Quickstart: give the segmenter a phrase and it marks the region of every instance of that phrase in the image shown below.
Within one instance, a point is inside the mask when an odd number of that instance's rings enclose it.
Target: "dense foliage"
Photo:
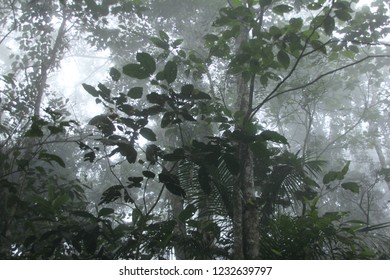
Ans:
[[[389,219],[390,170],[388,164],[389,150],[389,82],[387,76],[389,57],[390,6],[382,1],[371,1],[367,7],[357,1],[255,0],[206,1],[68,0],[10,0],[0,4],[1,23],[4,30],[1,35],[0,152],[0,258],[7,259],[363,259],[386,259],[390,258]],[[69,57],[78,62],[83,74],[66,76],[61,70],[70,64]],[[77,77],[78,89],[70,95],[66,88]],[[93,77],[100,66],[105,74]]]

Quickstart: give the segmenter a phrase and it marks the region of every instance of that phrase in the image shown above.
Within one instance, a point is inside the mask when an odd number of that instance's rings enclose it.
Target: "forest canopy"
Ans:
[[[390,62],[390,6],[386,1],[332,0],[160,0],[7,0],[0,3],[0,208],[0,259],[382,259],[390,259],[390,112],[389,68]]]

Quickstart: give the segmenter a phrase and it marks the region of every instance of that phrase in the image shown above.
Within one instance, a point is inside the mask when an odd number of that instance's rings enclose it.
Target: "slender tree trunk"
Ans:
[[[234,256],[235,259],[257,259],[259,254],[259,221],[256,203],[253,168],[253,156],[248,144],[244,143],[238,143],[238,159],[240,166],[240,171],[237,177],[233,192],[234,196],[233,200],[234,206],[233,212]],[[247,116],[251,113],[252,105],[253,91],[250,87],[248,82],[243,77],[239,77],[237,81],[237,98],[238,110],[243,116]],[[237,54],[239,54],[241,45],[248,40],[249,34],[249,30],[245,26],[241,26],[241,33],[236,42],[237,50]],[[235,128],[242,131],[244,128],[239,125]],[[243,119],[244,125],[247,119]]]
[[[178,218],[180,214],[183,210],[183,205],[184,201],[182,197],[169,193],[169,199],[172,209],[173,218],[177,221],[177,223],[175,227],[173,232],[175,236],[179,241],[180,242],[175,242],[174,246],[175,256],[177,260],[183,260],[187,259],[185,249],[181,244],[183,241],[186,235],[186,226],[184,223],[180,222]]]

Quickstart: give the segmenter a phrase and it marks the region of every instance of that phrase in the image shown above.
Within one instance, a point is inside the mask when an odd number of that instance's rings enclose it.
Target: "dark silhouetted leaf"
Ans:
[[[150,75],[150,74],[145,68],[138,64],[134,64],[132,63],[124,66],[122,71],[123,71],[124,74],[131,77],[139,79],[145,79],[149,77]]]
[[[119,185],[115,185],[108,188],[108,189],[103,192],[99,205],[104,204],[105,204],[116,201],[117,199],[121,198],[122,195],[121,190],[123,190],[123,186]]]
[[[135,163],[137,156],[137,152],[133,146],[132,144],[128,143],[129,144],[121,143],[123,144],[118,144],[119,151],[123,157],[124,156],[125,156],[128,162],[131,163]]]
[[[98,217],[102,217],[110,215],[114,213],[115,212],[114,209],[110,208],[101,208],[103,209],[99,210],[98,215]]]
[[[88,161],[92,163],[95,160],[96,156],[95,152],[93,151],[89,152],[84,155],[84,161]]]
[[[182,39],[179,39],[175,40],[172,44],[173,47],[177,47],[182,44],[184,40]]]
[[[184,198],[186,194],[184,190],[180,187],[180,182],[177,176],[169,173],[167,171],[163,171],[163,172],[159,174],[159,181],[165,185],[169,192],[170,192],[175,195],[181,196]]]
[[[151,179],[155,178],[156,174],[153,172],[147,170],[142,172],[143,176],[147,177],[145,178],[149,178]]]
[[[188,204],[185,209],[179,214],[178,219],[183,223],[189,219],[195,214],[197,210],[195,206],[192,204]]]
[[[349,190],[354,193],[359,193],[360,187],[358,183],[352,182],[345,182],[347,183],[343,183],[342,182],[341,187],[347,190]]]
[[[164,106],[165,102],[170,99],[169,98],[166,94],[159,94],[155,92],[152,92],[146,96],[148,101],[153,104],[157,104],[161,106]]]
[[[332,171],[328,172],[328,173],[324,175],[323,179],[323,183],[326,184],[332,183],[331,182],[336,180],[338,176],[338,172]]]
[[[109,74],[113,81],[118,82],[121,76],[121,75],[120,71],[115,68],[111,67],[113,68],[110,68],[110,70]]]
[[[94,97],[99,97],[99,91],[94,88],[93,86],[83,83],[82,85],[85,90]]]
[[[282,135],[274,131],[266,130],[261,133],[259,134],[261,135],[258,136],[267,141],[271,141],[276,143],[280,143],[288,145],[288,142],[286,138]]]
[[[283,4],[276,6],[272,8],[272,9],[275,14],[282,15],[285,13],[287,13],[293,10],[293,7],[292,7],[288,5]]]
[[[160,148],[153,144],[147,146],[145,154],[146,154],[146,160],[150,162],[152,163],[150,164],[155,164],[157,161],[158,152],[160,151]]]
[[[166,112],[163,117],[161,121],[161,128],[166,128],[168,126],[174,121],[175,117],[175,113],[173,112]]]
[[[156,140],[156,135],[151,129],[144,127],[142,129],[141,127],[140,133],[144,138],[150,141],[156,141],[157,139]]]
[[[167,33],[162,30],[160,30],[159,33],[160,37],[164,42],[168,42],[169,41],[169,37]]]
[[[107,136],[112,135],[115,130],[115,127],[109,118],[105,115],[99,115],[94,117],[89,121],[88,125],[93,125],[95,126],[102,131],[103,134]]]
[[[143,88],[141,87],[135,87],[131,89],[130,89],[127,95],[132,98],[134,99],[138,99],[142,97],[143,93]]]
[[[183,116],[183,117],[185,120],[190,121],[196,121],[196,119],[190,115],[187,111],[183,111],[179,113]]]
[[[161,40],[160,38],[156,37],[153,37],[149,38],[152,43],[158,47],[163,49],[165,50],[169,50],[169,45],[168,43]]]
[[[291,18],[289,22],[290,24],[288,28],[290,28],[288,29],[294,32],[298,32],[302,28],[303,24],[303,19],[301,18],[292,18],[292,20]]]
[[[324,21],[324,27],[325,33],[329,36],[331,36],[335,28],[335,21],[333,17],[329,16],[327,16]]]
[[[278,62],[285,68],[287,69],[288,68],[290,63],[290,59],[288,54],[282,50],[280,50],[277,55]]]
[[[39,125],[35,124],[37,123],[32,123],[32,124],[30,128],[25,134],[26,137],[43,137],[44,133],[43,132]]]
[[[156,65],[155,61],[153,57],[147,53],[141,52],[143,53],[137,53],[136,57],[137,61],[139,61],[141,65],[146,71],[149,75],[153,74],[156,70]]]
[[[168,83],[171,83],[175,81],[177,76],[177,66],[175,62],[173,61],[168,61],[165,66],[164,69],[164,74],[165,78]]]
[[[65,164],[61,157],[60,157],[56,155],[44,152],[40,152],[42,153],[39,153],[39,159],[43,160],[51,164],[53,162],[55,162],[62,167],[65,168]]]
[[[352,19],[352,16],[345,10],[336,10],[335,13],[336,17],[341,20],[344,21],[348,21]]]

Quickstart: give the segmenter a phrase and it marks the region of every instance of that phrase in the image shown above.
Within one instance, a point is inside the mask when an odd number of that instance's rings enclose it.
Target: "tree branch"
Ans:
[[[311,33],[306,39],[303,48],[301,52],[290,71],[289,72],[284,78],[283,80],[279,82],[276,86],[266,97],[259,105],[252,109],[252,112],[249,117],[248,120],[252,119],[255,115],[262,107],[262,106],[275,97],[276,96],[274,96],[277,91],[292,75],[295,71],[298,65],[304,56],[305,55],[305,51],[309,43],[311,38],[314,34],[316,30],[320,28],[325,20],[330,14],[332,10],[334,4],[334,0],[332,0],[332,2],[331,6],[329,10],[322,21],[316,26],[313,29]]]

